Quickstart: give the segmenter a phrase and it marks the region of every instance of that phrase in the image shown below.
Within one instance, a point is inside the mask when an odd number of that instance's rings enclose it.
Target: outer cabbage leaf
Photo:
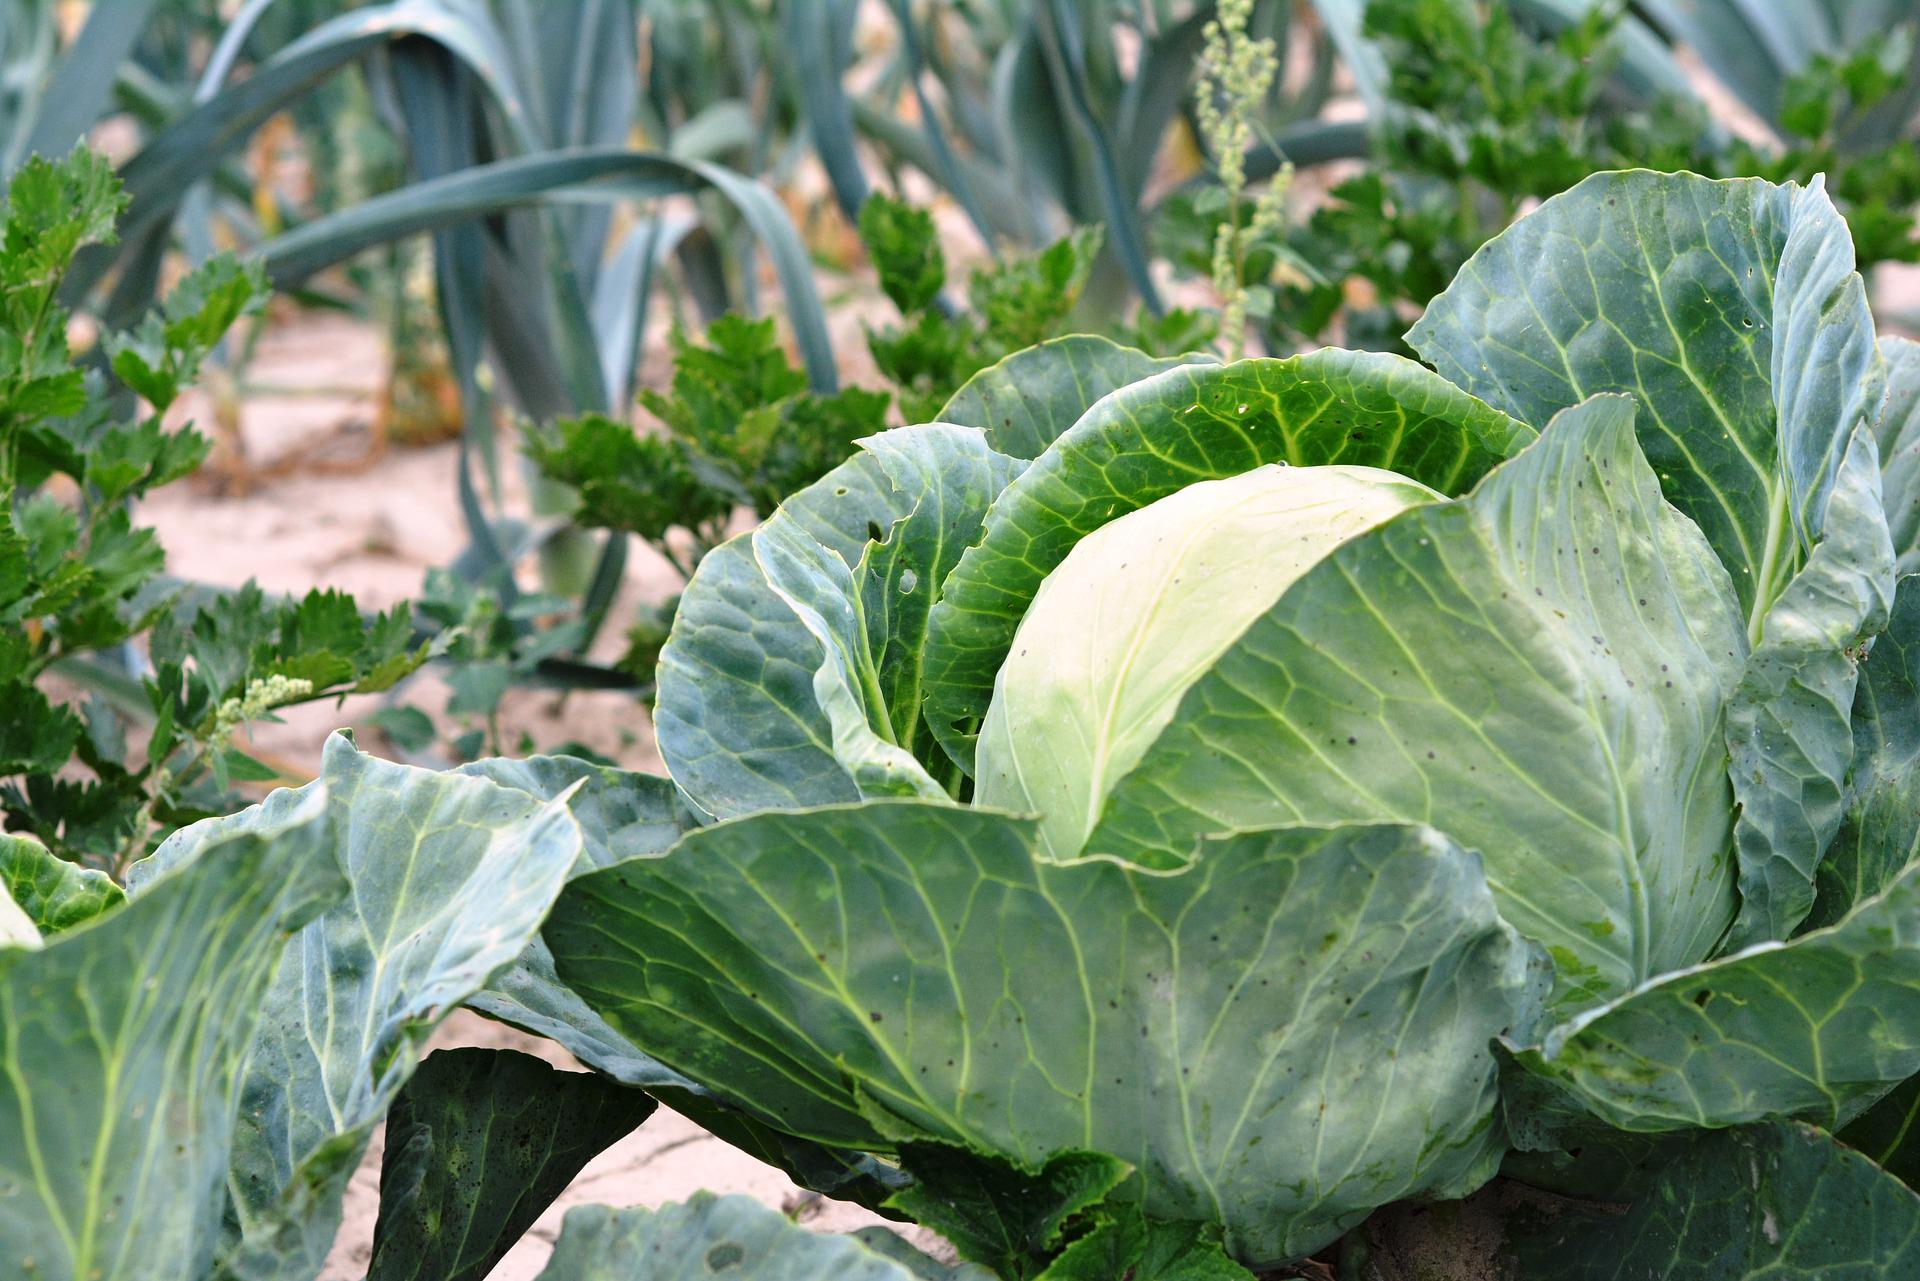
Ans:
[[[977,1154],[939,1144],[903,1143],[900,1159],[914,1181],[891,1198],[887,1207],[903,1212],[913,1221],[936,1232],[965,1258],[987,1267],[997,1276],[1022,1281],[1038,1272],[1059,1249],[1069,1223],[1092,1212],[1133,1173],[1127,1162],[1102,1154],[1074,1151],[1060,1152],[1031,1174],[1005,1161],[985,1160]],[[1124,1266],[1111,1275],[1124,1275]]]
[[[993,448],[1014,458],[1036,458],[1100,399],[1118,389],[1179,365],[1215,363],[1212,356],[1196,353],[1172,357],[1155,357],[1096,335],[1070,335],[1020,350],[975,373],[948,401],[937,416],[939,422],[980,427]]]
[[[1541,1048],[1517,1051],[1517,1064],[1557,1089],[1558,1101],[1622,1130],[1655,1132],[1728,1126],[1792,1116],[1832,1126],[1851,1117],[1892,1085],[1920,1071],[1920,865],[1914,865],[1877,896],[1866,900],[1837,925],[1673,973],[1552,1029]]]
[[[563,798],[543,805],[529,794],[478,778],[390,764],[359,753],[344,735],[335,735],[325,746],[321,782],[299,791],[281,790],[239,815],[200,822],[168,838],[130,882],[137,903],[154,875],[212,841],[278,822],[314,789],[325,787],[334,848],[351,886],[350,900],[309,924],[286,950],[268,994],[244,1083],[229,1186],[233,1240],[224,1264],[228,1275],[253,1281],[314,1276],[338,1227],[342,1191],[374,1128],[414,1069],[420,1050],[440,1020],[524,951],[582,850],[582,838]]]
[[[558,755],[523,758],[484,758],[455,768],[453,774],[478,777],[525,792],[543,802],[564,799],[579,827],[583,844],[571,874],[578,875],[636,856],[664,852],[698,821],[669,778],[602,765],[574,757]]]
[[[877,1211],[910,1180],[899,1168],[858,1150],[831,1147],[795,1136],[683,1079],[682,1083],[646,1086],[649,1093],[714,1136],[788,1175],[796,1184],[839,1200],[852,1202]]]
[[[669,779],[597,765],[574,758],[559,756],[522,759],[490,758],[460,766],[456,773],[476,775],[548,802],[564,797],[581,831],[583,845],[569,876],[578,876],[629,857],[663,853],[694,825],[694,818]],[[622,1038],[554,975],[552,955],[537,935],[512,965],[500,971],[466,1003],[483,1014],[557,1042],[585,1064],[630,1086],[689,1083]]]
[[[167,1281],[208,1275],[217,1248],[241,1068],[276,964],[289,936],[347,888],[328,849],[324,795],[317,791],[279,813],[280,822],[208,842],[193,860],[157,880],[138,899],[49,941],[44,950],[0,949],[0,1205],[0,1234],[10,1271],[41,1281]]]
[[[1920,1076],[1910,1077],[1838,1132],[1840,1141],[1861,1152],[1877,1165],[1915,1190],[1920,1192]]]
[[[15,901],[4,885],[0,883],[0,948],[21,948],[36,950],[43,946],[44,940],[40,930],[31,918]]]
[[[1450,496],[1462,492],[1533,432],[1414,363],[1394,356],[1328,349],[1292,358],[1176,368],[1121,389],[1096,404],[1008,487],[992,507],[980,539],[946,580],[929,628],[925,657],[926,723],[954,761],[972,773],[976,737],[1014,634],[1043,579],[1091,531],[1197,481],[1231,477],[1265,464],[1352,464],[1391,469]]]
[[[1892,552],[1880,504],[1878,463],[1872,436],[1863,428],[1857,432],[1829,498],[1824,537],[1765,617],[1763,634],[1728,708],[1729,769],[1742,810],[1736,827],[1743,908],[1722,948],[1731,951],[1755,942],[1785,937],[1807,918],[1815,903],[1817,866],[1844,821],[1848,768],[1856,753],[1850,718],[1858,685],[1859,650],[1884,626],[1892,599]]]
[[[661,750],[677,783],[705,812],[719,817],[892,794],[945,795],[927,765],[949,769],[920,722],[921,649],[938,586],[975,536],[988,505],[1023,464],[989,449],[979,430],[938,424],[886,432],[862,442],[863,452],[788,500],[762,528],[737,538],[705,558],[684,595],[659,670],[657,725]]]
[[[122,889],[106,873],[81,867],[55,855],[33,837],[0,834],[0,886],[42,935],[50,936],[88,921],[124,901]]]
[[[1656,1277],[1669,1281],[1872,1281],[1920,1274],[1920,1197],[1860,1155],[1812,1127],[1787,1122],[1729,1131],[1698,1139],[1622,1217],[1570,1212],[1517,1243],[1517,1274],[1531,1281],[1633,1281]]]
[[[1514,1148],[1502,1162],[1501,1179],[1575,1199],[1615,1203],[1630,1202],[1691,1137],[1691,1132],[1652,1134],[1630,1133],[1605,1127],[1552,1093],[1552,1089],[1514,1067],[1502,1074],[1502,1110]],[[1531,1103],[1543,1099],[1548,1102],[1546,1117],[1529,1111]]]
[[[379,1211],[367,1281],[481,1281],[592,1158],[640,1125],[656,1108],[652,1098],[595,1075],[556,1070],[537,1058],[509,1051],[464,1048],[430,1053],[402,1090],[388,1114]]]
[[[1897,572],[1902,575],[1920,571],[1920,344],[1898,336],[1881,338],[1879,347],[1887,368],[1887,397],[1874,430],[1881,460],[1884,506],[1897,560]]]
[[[1108,1153],[1137,1167],[1143,1206],[1153,1218],[1222,1222],[1231,1251],[1255,1264],[1317,1249],[1378,1205],[1414,1194],[1461,1195],[1491,1175],[1501,1149],[1489,1038],[1504,1031],[1526,1036],[1547,986],[1542,958],[1497,916],[1476,858],[1429,828],[1390,826],[1282,829],[1222,839],[1186,871],[1156,874],[1105,858],[1058,865],[1035,859],[1033,822],[949,805],[885,801],[797,813],[768,813],[695,831],[664,858],[632,860],[572,883],[545,928],[561,977],[630,1038],[771,1124],[825,1143],[878,1149],[914,1133],[1035,1168],[1065,1149]]]
[[[1722,705],[1740,670],[1745,643],[1726,576],[1695,527],[1664,503],[1633,435],[1633,402],[1610,395],[1561,413],[1540,438],[1460,502],[1418,507],[1343,545],[1305,575],[1190,688],[1172,722],[1115,791],[1086,849],[1163,862],[1185,858],[1200,833],[1278,822],[1428,821],[1482,854],[1502,915],[1555,956],[1557,1003],[1579,1005],[1706,956],[1734,911],[1727,852],[1732,805],[1723,768]]]
[[[558,1043],[583,1064],[628,1086],[647,1088],[669,1085],[689,1085],[685,1078],[646,1054],[612,1028],[556,976],[552,955],[541,937],[536,937],[510,966],[498,972],[466,1002],[469,1007],[486,1016]]]
[[[751,534],[755,557],[768,584],[812,635],[823,655],[813,681],[814,700],[827,722],[832,755],[862,796],[944,796],[946,792],[908,748],[899,744],[894,727],[895,709],[879,687],[879,668],[864,610],[870,598],[867,556],[851,566],[805,532],[798,523],[779,512]],[[897,709],[912,719],[907,730],[917,727],[918,706],[910,701]],[[921,588],[916,574],[905,582],[913,590]],[[930,580],[922,597],[933,595],[934,585]]]
[[[1853,907],[1882,890],[1920,855],[1920,576],[1910,576],[1900,581],[1889,625],[1876,640],[1858,682],[1851,716],[1854,748],[1846,814],[1839,833],[1817,868],[1817,904],[1806,926],[1816,928],[1836,923]]]
[[[1885,383],[1846,227],[1818,182],[1806,189],[1752,179],[1710,180],[1693,175],[1629,171],[1597,174],[1546,202],[1481,248],[1408,333],[1413,347],[1452,381],[1525,422],[1537,424],[1601,391],[1631,394],[1639,401],[1641,443],[1669,498],[1697,523],[1727,567],[1754,629],[1818,539],[1825,498],[1855,425],[1876,418]]]
[[[820,645],[768,585],[754,558],[751,535],[740,535],[704,556],[681,599],[658,669],[655,723],[659,746],[677,780],[708,810],[722,816],[769,808],[858,800],[858,788],[832,754],[830,729],[813,696],[813,676],[822,658]]]
[[[1213,1225],[1156,1223],[1136,1214],[1102,1218],[1088,1233],[1070,1244],[1037,1281],[1108,1281],[1122,1277],[1129,1281],[1253,1281],[1253,1275],[1227,1257]]]
[[[701,1192],[683,1204],[671,1204],[656,1210],[582,1206],[568,1212],[550,1262],[537,1281],[630,1281],[643,1275],[649,1281],[703,1281],[720,1274],[732,1281],[992,1281],[990,1274],[969,1265],[948,1268],[900,1243],[883,1253],[853,1236],[817,1234],[793,1223],[784,1215],[746,1196],[717,1197]]]
[[[468,999],[467,1005],[483,1014],[558,1043],[582,1063],[628,1087],[640,1087],[717,1136],[783,1171],[805,1188],[872,1207],[886,1201],[904,1177],[862,1153],[834,1151],[785,1135],[713,1098],[693,1082],[642,1051],[613,1028],[555,975],[553,956],[542,938],[535,937],[512,965],[496,973],[485,988]],[[490,758],[462,766],[455,773],[474,774],[526,792],[543,801],[564,798],[582,831],[583,847],[570,875],[577,876],[626,858],[664,853],[696,819],[670,780],[561,756],[523,759]]]
[[[1533,424],[1597,392],[1624,392],[1639,400],[1641,442],[1668,498],[1699,525],[1729,571],[1747,617],[1753,667],[1729,709],[1731,778],[1741,809],[1737,830],[1742,905],[1728,946],[1786,936],[1812,907],[1814,866],[1842,819],[1856,648],[1882,627],[1892,590],[1892,559],[1868,442],[1853,437],[1878,417],[1886,381],[1847,228],[1818,179],[1809,187],[1636,171],[1596,175],[1543,205],[1482,248],[1408,335],[1412,344],[1444,374],[1490,402]]]

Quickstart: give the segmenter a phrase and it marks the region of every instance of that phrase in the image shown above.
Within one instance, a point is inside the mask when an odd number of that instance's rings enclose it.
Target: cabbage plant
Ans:
[[[665,1105],[820,1192],[935,1228],[963,1258],[935,1259],[886,1229],[823,1237],[741,1197],[571,1214],[543,1280],[844,1277],[874,1281],[1248,1281],[1248,1277],[1861,1278],[1920,1276],[1920,585],[1920,346],[1875,335],[1845,227],[1821,189],[1637,172],[1595,176],[1488,243],[1409,335],[1426,362],[1335,349],[1267,360],[1156,359],[1089,336],[1045,342],[979,372],[931,423],[892,430],[700,563],[660,660],[657,731],[671,780],[560,758],[482,761],[445,774],[377,761],[336,737],[314,784],[176,832],[118,886],[22,836],[0,837],[0,1258],[34,1279],[311,1281],[336,1241],[343,1189],[385,1125],[369,1281],[481,1281],[591,1157]],[[591,1075],[482,1047],[423,1054],[443,1018],[462,1005],[560,1043]]]
[[[921,1192],[894,1198],[1006,1276],[1240,1276],[1327,1251],[1378,1275],[1422,1233],[1397,1231],[1411,1204],[1478,1195],[1519,1277],[1920,1275],[1920,1199],[1897,1178],[1919,1166],[1901,1083],[1920,1071],[1920,707],[1908,658],[1920,633],[1914,484],[1915,346],[1876,338],[1848,233],[1822,188],[1630,171],[1599,175],[1543,205],[1478,253],[1409,334],[1424,361],[1329,349],[1281,359],[1163,361],[1083,337],[1030,348],[979,374],[932,423],[893,430],[703,562],[659,665],[658,741],[695,826],[672,847],[573,879],[543,931],[556,977],[610,1030],[767,1128],[834,1151],[884,1154]],[[986,1249],[952,1191],[996,1184],[1065,1208],[1013,1248]],[[1174,1237],[1190,1247],[1181,1266],[1142,1263]]]

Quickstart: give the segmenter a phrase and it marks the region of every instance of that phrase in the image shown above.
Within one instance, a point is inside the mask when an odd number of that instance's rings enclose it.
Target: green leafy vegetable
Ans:
[[[1483,852],[1503,915],[1554,953],[1558,1002],[1585,1002],[1702,958],[1720,937],[1734,906],[1725,850],[1730,816],[1718,718],[1744,649],[1726,579],[1694,528],[1664,505],[1634,441],[1632,402],[1607,397],[1566,412],[1532,445],[1459,503],[1422,506],[1335,551],[1239,637],[1189,691],[1166,729],[1114,790],[1088,849],[1177,860],[1202,832],[1274,822],[1362,819],[1431,822]]]
[[[4,889],[0,889],[0,947],[36,950],[44,944],[43,936],[37,925]]]
[[[1071,1243],[1045,1271],[1039,1281],[1103,1281],[1115,1277],[1129,1277],[1133,1281],[1248,1281],[1252,1274],[1232,1261],[1218,1241],[1216,1232],[1205,1225],[1155,1223],[1136,1213],[1104,1219],[1085,1236]]]
[[[134,1281],[209,1276],[219,1242],[227,1170],[249,1041],[267,1017],[263,1001],[287,938],[346,891],[331,853],[323,789],[278,808],[272,822],[212,835],[135,898],[48,942],[43,950],[0,949],[0,1032],[4,1032],[6,1072],[0,1078],[0,1180],[13,1194],[0,1199],[0,1236],[21,1276],[66,1281],[108,1276]]]
[[[936,414],[935,421],[981,428],[992,448],[1010,456],[1027,460],[1038,456],[1106,395],[1176,365],[1207,363],[1206,356],[1156,357],[1094,335],[1076,335],[1054,339],[1024,348],[973,374]]]
[[[977,749],[975,801],[982,806],[1042,814],[1041,843],[1057,859],[1080,853],[1115,784],[1132,771],[1174,717],[1182,695],[1296,580],[1342,543],[1439,494],[1390,472],[1366,467],[1297,468],[1266,465],[1229,479],[1200,482],[1103,526],[1084,538],[1040,586],[1001,668]],[[1209,609],[1209,627],[1196,629],[1188,621],[1200,601]],[[1219,599],[1218,580],[1247,584],[1230,599]]]
[[[1877,418],[1886,380],[1846,227],[1817,181],[1805,189],[1753,181],[1712,182],[1692,175],[1596,174],[1484,247],[1408,336],[1442,373],[1509,412],[1533,422],[1597,392],[1624,392],[1638,399],[1640,441],[1669,501],[1697,523],[1731,575],[1754,650],[1728,716],[1743,901],[1734,944],[1784,937],[1813,906],[1813,864],[1840,825],[1857,649],[1884,625],[1894,571],[1866,425]]]
[[[1031,823],[945,805],[898,801],[754,817],[693,832],[667,857],[628,860],[571,884],[545,931],[561,977],[629,1038],[773,1124],[829,1144],[888,1147],[894,1131],[977,1148],[1034,1168],[1067,1147],[1106,1152],[1138,1168],[1142,1202],[1155,1218],[1222,1221],[1236,1257],[1269,1264],[1324,1245],[1378,1204],[1418,1191],[1461,1194],[1487,1179],[1498,1156],[1489,1037],[1531,1027],[1544,987],[1536,955],[1496,915],[1476,860],[1428,828],[1289,828],[1221,840],[1179,876],[1145,873],[1106,859],[1057,867],[1035,857]]]
[[[959,314],[944,306],[939,293],[947,278],[946,262],[931,215],[883,193],[873,193],[860,209],[860,231],[874,262],[881,287],[902,314],[905,324],[868,330],[868,347],[882,376],[898,388],[902,412],[908,423],[952,421],[939,416],[940,407],[978,371],[1011,354],[1060,335],[1086,284],[1104,239],[1099,227],[1080,227],[1034,254],[1006,256],[973,272],[967,290],[974,314]]]
[[[1839,832],[1817,867],[1818,899],[1805,929],[1838,923],[1849,909],[1887,888],[1920,854],[1920,669],[1920,578],[1901,579],[1887,631],[1875,641],[1856,688],[1852,719],[1854,757],[1850,774],[1846,814]]]
[[[0,835],[0,886],[41,935],[51,936],[86,922],[121,903],[125,897],[120,887],[102,872],[81,868],[52,854],[34,838]]]
[[[941,424],[895,430],[707,560],[686,591],[661,665],[659,738],[673,780],[716,822],[575,880],[545,927],[555,977],[623,1040],[770,1135],[896,1161],[909,1183],[888,1198],[1009,1277],[1230,1277],[1281,1266],[1502,1268],[1494,1242],[1528,1233],[1544,1187],[1616,1206],[1570,1205],[1516,1278],[1710,1274],[1716,1253],[1788,1276],[1905,1265],[1904,1189],[1792,1119],[1845,1126],[1893,1169],[1911,1170],[1912,1080],[1920,1079],[1912,765],[1917,592],[1894,587],[1912,527],[1910,350],[1874,335],[1846,228],[1822,189],[1634,171],[1593,177],[1545,203],[1475,255],[1410,335],[1438,371],[1393,356],[1328,350],[1279,360],[1170,364],[1083,338],[1049,340],[977,374]],[[909,289],[927,223],[901,216],[885,252]],[[1467,1196],[1503,1171],[1502,1187],[1418,1226],[1414,1204]],[[1593,19],[1573,41],[1638,30]]]
[[[1839,1139],[1912,1188],[1920,1182],[1920,1130],[1915,1127],[1920,1119],[1920,1075],[1908,1079],[1837,1133]]]
[[[1780,947],[1759,948],[1673,973],[1611,1003],[1588,1010],[1550,1032],[1542,1049],[1521,1052],[1522,1065],[1554,1082],[1593,1115],[1623,1130],[1650,1131],[1721,1127],[1788,1115],[1836,1126],[1883,1091],[1920,1070],[1920,1042],[1908,1013],[1920,998],[1920,866],[1911,866],[1882,893],[1862,902],[1836,925],[1806,934]]]
[[[369,1281],[480,1281],[588,1161],[643,1122],[656,1106],[649,1096],[594,1076],[562,1072],[521,1053],[468,1048],[435,1052],[425,1059],[388,1110],[379,1217],[368,1274]]]
[[[786,501],[780,513],[760,529],[727,544],[701,564],[661,660],[658,738],[682,788],[706,811],[720,818],[770,807],[849,800],[865,794],[936,794],[949,767],[922,718],[922,646],[940,584],[973,540],[987,507],[1021,465],[993,451],[975,429],[931,426],[872,437],[861,454]]]
[[[940,1233],[966,1258],[989,1267],[998,1277],[1033,1277],[1058,1250],[1068,1221],[1098,1205],[1133,1172],[1124,1162],[1095,1153],[1063,1152],[1033,1173],[936,1144],[914,1143],[903,1146],[903,1160],[914,1182],[890,1199],[887,1206],[907,1213]]]
[[[341,1193],[372,1132],[412,1072],[420,1049],[439,1021],[524,951],[582,849],[581,831],[562,800],[543,805],[530,794],[475,778],[392,765],[360,754],[343,735],[328,741],[321,780],[308,789],[275,792],[258,807],[186,828],[165,842],[130,878],[136,902],[176,866],[212,842],[282,822],[285,813],[324,795],[328,838],[353,889],[351,902],[320,917],[288,948],[262,1004],[262,1026],[248,1062],[229,1183],[233,1199],[225,1266],[238,1279],[293,1277],[321,1263],[339,1222]]]
[[[1228,478],[1269,462],[1300,466],[1331,464],[1386,467],[1446,494],[1460,493],[1533,432],[1410,362],[1396,358],[1330,350],[1299,357],[1172,369],[1104,398],[1036,460],[994,505],[981,537],[945,581],[930,624],[925,662],[928,724],[955,762],[972,771],[974,739],[1021,617],[1043,581],[1079,540],[1108,522],[1200,480]]]
[[[1887,397],[1875,427],[1881,464],[1886,514],[1900,575],[1920,571],[1920,344],[1902,338],[1882,338],[1879,346],[1888,372]]]
[[[1900,1275],[1920,1265],[1920,1197],[1857,1153],[1810,1126],[1775,1123],[1700,1137],[1621,1218],[1569,1213],[1547,1231],[1522,1241],[1517,1252],[1522,1275],[1533,1281],[1615,1281],[1652,1276],[1688,1281],[1734,1276],[1799,1281],[1863,1281]]]

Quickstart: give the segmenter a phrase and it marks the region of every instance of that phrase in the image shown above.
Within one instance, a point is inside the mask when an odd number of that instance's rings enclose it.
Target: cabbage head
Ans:
[[[1193,484],[1089,533],[1041,584],[1001,668],[981,734],[974,800],[980,805],[1040,815],[1040,839],[1048,856],[1064,858],[1079,854],[1113,785],[1133,769],[1171,719],[1184,692],[1293,582],[1346,540],[1437,494],[1388,470],[1367,467],[1265,464],[1235,477]]]
[[[1136,1274],[1234,1276],[1314,1255],[1381,1259],[1406,1246],[1405,1206],[1468,1196],[1507,1226],[1504,1266],[1516,1277],[1920,1275],[1920,1128],[1909,1127],[1920,1069],[1920,708],[1920,588],[1897,574],[1920,566],[1920,348],[1876,336],[1846,228],[1822,188],[1638,172],[1595,175],[1483,247],[1408,335],[1421,360],[1333,349],[1233,363],[1158,360],[1092,337],[1042,343],[978,374],[934,423],[895,429],[702,562],[658,668],[658,741],[694,825],[669,851],[622,860],[571,881],[543,932],[557,976],[612,1031],[772,1134],[897,1166],[917,1189],[890,1204],[913,1211],[962,1184],[996,1206],[1061,1207],[1006,1275],[1088,1276],[1092,1254],[1139,1270],[1168,1232],[1217,1243],[1222,1270]],[[1612,1204],[1538,1224],[1529,1187]]]

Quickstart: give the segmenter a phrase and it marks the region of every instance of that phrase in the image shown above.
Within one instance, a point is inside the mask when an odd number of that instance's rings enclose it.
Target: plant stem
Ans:
[[[177,772],[164,761],[156,766],[150,778],[146,797],[134,816],[133,828],[108,870],[115,881],[123,884],[132,864],[145,855],[148,838],[151,833],[155,813],[160,803],[168,798],[177,784],[191,775],[206,755],[207,745],[196,739],[184,747],[188,754],[186,762]]]

